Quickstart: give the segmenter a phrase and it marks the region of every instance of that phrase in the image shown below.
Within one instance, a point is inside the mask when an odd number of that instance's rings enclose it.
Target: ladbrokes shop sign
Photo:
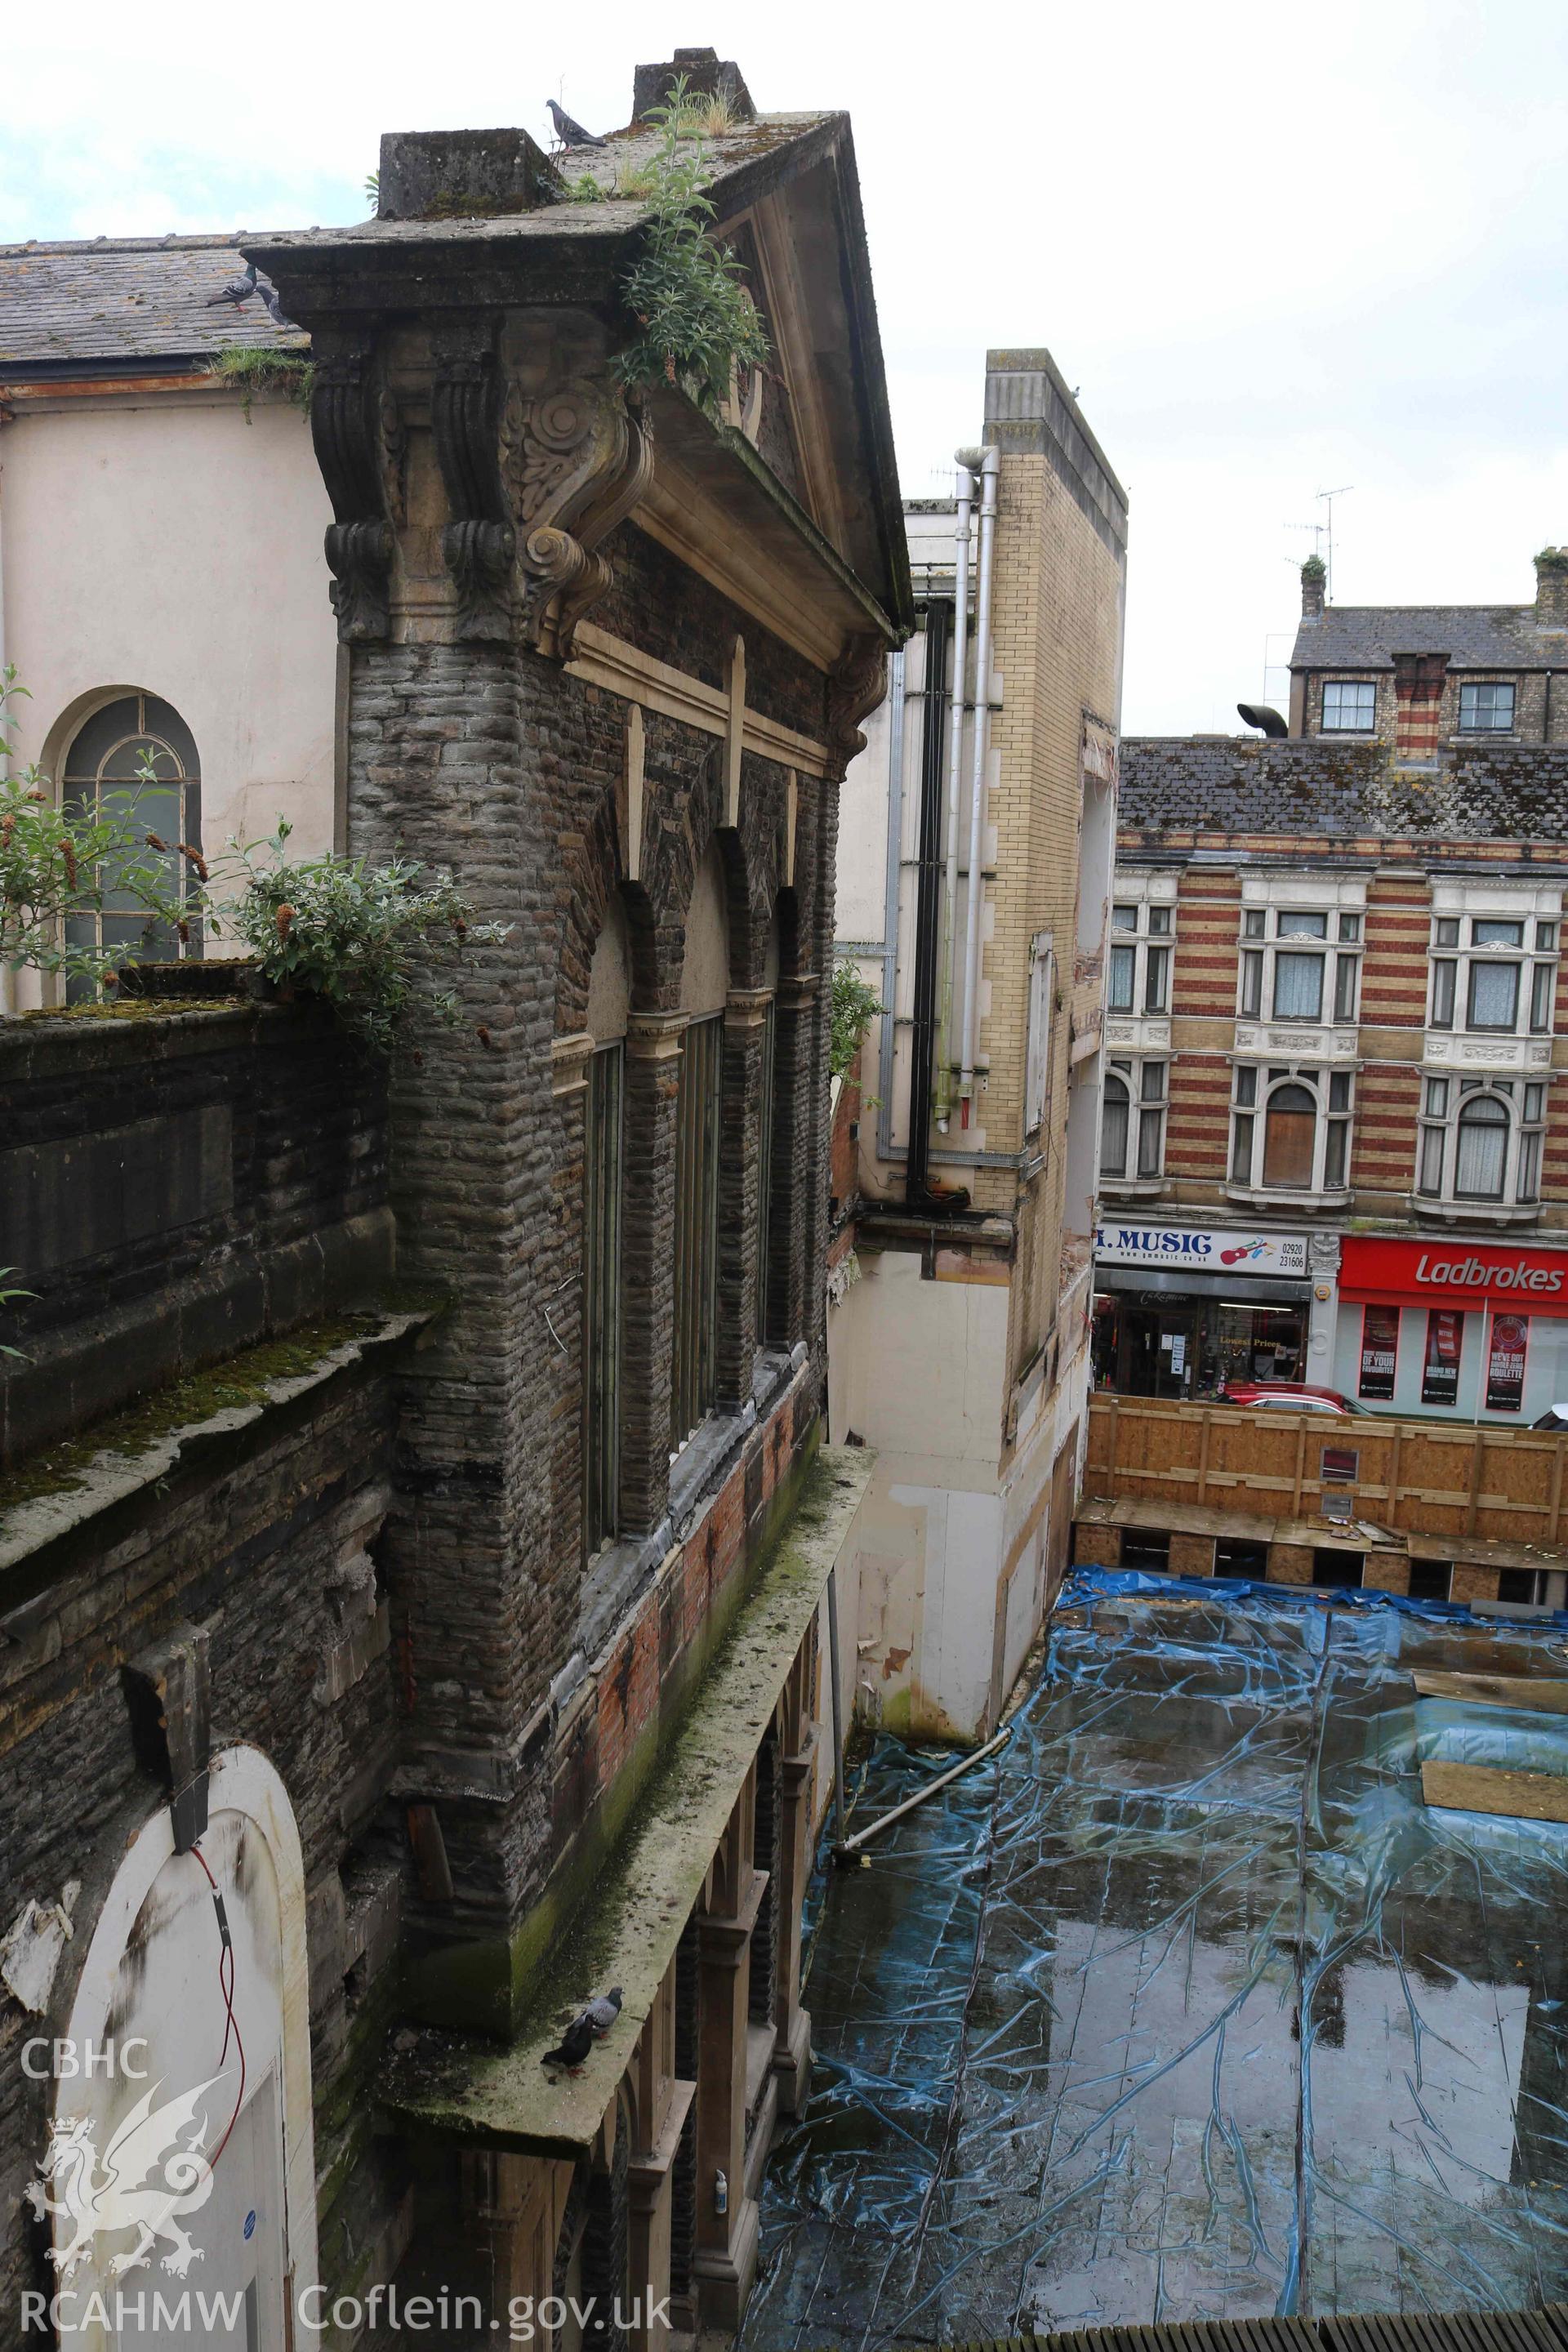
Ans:
[[[1340,1289],[1342,1299],[1405,1306],[1503,1307],[1535,1314],[1568,1317],[1568,1251],[1458,1241],[1426,1242],[1348,1236],[1342,1241]]]

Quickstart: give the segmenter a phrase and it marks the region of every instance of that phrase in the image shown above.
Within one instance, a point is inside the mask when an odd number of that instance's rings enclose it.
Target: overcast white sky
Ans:
[[[1264,657],[1285,658],[1300,600],[1292,566],[1310,550],[1321,488],[1354,485],[1336,509],[1335,593],[1340,602],[1528,601],[1536,548],[1568,538],[1568,322],[1562,250],[1568,209],[1568,10],[1560,0],[1194,0],[924,9],[799,0],[771,7],[593,0],[582,6],[274,0],[263,10],[94,0],[16,12],[5,38],[5,128],[0,237],[66,236],[323,223],[360,217],[381,130],[521,122],[542,138],[552,94],[595,129],[626,121],[634,63],[703,41],[737,58],[761,107],[846,106],[853,115],[905,494],[931,495],[955,446],[976,436],[986,346],[1047,343],[1133,501],[1124,721],[1128,732],[1235,729],[1234,701],[1262,693]]]

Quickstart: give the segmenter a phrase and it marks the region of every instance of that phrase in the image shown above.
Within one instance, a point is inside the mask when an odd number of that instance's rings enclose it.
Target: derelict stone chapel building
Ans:
[[[619,291],[643,213],[616,189],[653,146],[644,115],[675,68],[638,72],[638,121],[586,160],[605,193],[587,198],[520,131],[386,139],[375,221],[243,243],[310,341],[310,447],[332,509],[324,541],[339,643],[335,833],[352,855],[451,866],[480,920],[510,926],[464,966],[459,1025],[421,1033],[384,1072],[314,1003],[274,1002],[216,960],[164,971],[111,1015],[43,1011],[0,1025],[0,1261],[18,1267],[17,1360],[1,1362],[7,1486],[0,1492],[3,2295],[110,2286],[119,2240],[72,2249],[68,2126],[85,2116],[100,2155],[131,2117],[142,2081],[32,2079],[19,2054],[37,2037],[145,2042],[161,2101],[189,2094],[218,2146],[184,2284],[241,2291],[251,2347],[295,2343],[303,2290],[329,2343],[376,2342],[386,2290],[479,2297],[477,2342],[513,2298],[595,2297],[595,2340],[652,2347],[668,2329],[637,2298],[669,2294],[676,2328],[734,2322],[756,2265],[756,2186],[775,2115],[800,2097],[810,2056],[798,1959],[822,1691],[816,1627],[824,1583],[861,1490],[852,1456],[821,1456],[828,1021],[837,786],[909,615],[902,531],[853,152],[844,116],[758,116],[732,67],[710,193],[766,323],[773,358],[716,418],[673,383],[626,393],[611,363],[630,331]],[[233,247],[174,243],[137,259],[189,341],[123,360],[26,343],[27,305],[63,262],[3,257],[0,335],[16,464],[30,422],[171,411],[205,383],[206,296],[236,266]],[[575,2008],[616,1982],[622,2014],[574,2075],[539,2063]],[[131,686],[167,695],[152,642]]]

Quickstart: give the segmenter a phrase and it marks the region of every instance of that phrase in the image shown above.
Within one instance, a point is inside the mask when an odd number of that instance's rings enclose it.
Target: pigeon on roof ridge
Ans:
[[[589,131],[568,114],[554,100],[551,98],[546,103],[557,135],[565,148],[603,148],[606,143],[604,139]]]

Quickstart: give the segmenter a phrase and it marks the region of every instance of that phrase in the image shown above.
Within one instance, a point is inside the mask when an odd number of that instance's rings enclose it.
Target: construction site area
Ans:
[[[739,2339],[748,2351],[977,2342],[1100,2327],[1282,2319],[1298,2336],[1333,2315],[1536,2314],[1568,2293],[1568,1956],[1560,1929],[1568,1800],[1568,1617],[1093,1569],[1076,1571],[1051,1614],[1044,1656],[1002,1743],[837,1868],[826,1845],[808,1904],[806,1985],[816,2057],[810,2097],[776,2143],[763,2194],[760,2278]],[[890,1811],[952,1763],[879,1739],[853,1780],[852,1832]]]

